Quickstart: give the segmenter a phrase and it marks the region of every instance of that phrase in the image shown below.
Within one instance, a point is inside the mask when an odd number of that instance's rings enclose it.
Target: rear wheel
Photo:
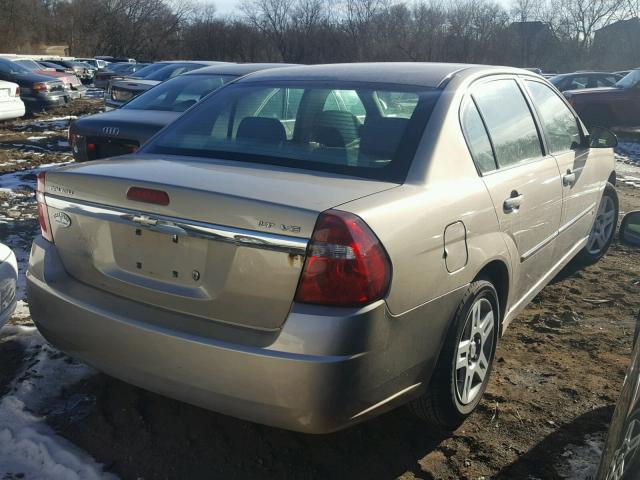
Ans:
[[[479,403],[486,388],[492,368],[496,345],[500,316],[498,305],[498,297],[494,286],[487,280],[479,280],[472,283],[457,310],[451,330],[442,351],[430,383],[429,390],[421,397],[409,404],[413,412],[419,417],[437,427],[449,430],[457,428],[475,409]]]
[[[607,183],[599,205],[595,220],[586,245],[576,258],[578,262],[584,265],[590,265],[594,264],[602,258],[607,252],[614,239],[618,219],[619,209],[618,198],[615,188],[611,183]]]

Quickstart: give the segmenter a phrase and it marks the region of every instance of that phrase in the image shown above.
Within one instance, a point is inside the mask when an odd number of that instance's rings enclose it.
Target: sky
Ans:
[[[241,0],[208,0],[207,3],[211,2],[215,4],[218,14],[223,15],[234,13],[236,8],[241,2]],[[499,3],[506,6],[510,4],[512,0],[499,0]]]
[[[228,14],[233,13],[235,8],[240,4],[240,0],[215,0],[211,3],[214,3],[216,7],[218,14],[224,15]]]

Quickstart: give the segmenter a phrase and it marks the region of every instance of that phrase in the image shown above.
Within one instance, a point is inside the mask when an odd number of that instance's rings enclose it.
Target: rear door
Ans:
[[[598,160],[594,158],[589,161],[589,148],[585,148],[577,118],[564,101],[549,87],[543,83],[533,79],[528,79],[524,82],[535,107],[541,125],[544,131],[548,151],[556,158],[562,179],[563,202],[562,213],[556,252],[556,260],[560,260],[572,247],[588,235],[591,227],[602,180],[599,176],[599,169],[590,163]]]
[[[495,77],[473,86],[471,96],[463,107],[463,125],[468,139],[471,125],[475,124],[476,145],[484,145],[484,153],[474,155],[485,184],[492,198],[501,230],[511,238],[517,250],[518,258],[513,259],[517,273],[514,284],[514,298],[519,299],[526,295],[551,268],[556,237],[561,217],[562,191],[559,171],[554,157],[544,153],[541,139],[529,106],[517,80],[509,77]],[[482,140],[482,135],[487,135],[486,141]]]

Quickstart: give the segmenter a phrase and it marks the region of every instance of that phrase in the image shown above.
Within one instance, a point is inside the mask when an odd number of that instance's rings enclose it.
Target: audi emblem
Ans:
[[[119,128],[117,127],[104,127],[102,130],[102,132],[106,135],[110,135],[117,136],[119,133]]]

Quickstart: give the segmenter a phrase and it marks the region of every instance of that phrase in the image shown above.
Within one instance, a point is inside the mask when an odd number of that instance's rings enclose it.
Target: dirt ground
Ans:
[[[497,360],[488,391],[478,410],[462,427],[448,437],[431,431],[403,408],[347,430],[330,435],[312,436],[261,426],[210,412],[153,394],[98,373],[68,387],[39,413],[54,430],[103,464],[106,470],[126,479],[277,478],[528,479],[585,478],[592,472],[630,357],[632,336],[640,307],[640,251],[617,243],[599,264],[582,270],[570,266],[557,277],[511,325],[498,345]],[[99,109],[97,102],[88,101],[67,110],[0,125],[0,185],[5,174],[24,168],[26,183],[33,181],[31,169],[39,164],[70,161],[63,124],[65,117]],[[32,193],[26,186],[23,198],[0,200],[0,217],[20,220],[0,225],[0,240],[28,253],[30,237],[37,231]],[[0,331],[0,397],[33,356],[14,342],[4,339]],[[618,188],[622,212],[640,208],[640,188],[621,182]],[[29,318],[23,316],[14,323],[29,324]]]

